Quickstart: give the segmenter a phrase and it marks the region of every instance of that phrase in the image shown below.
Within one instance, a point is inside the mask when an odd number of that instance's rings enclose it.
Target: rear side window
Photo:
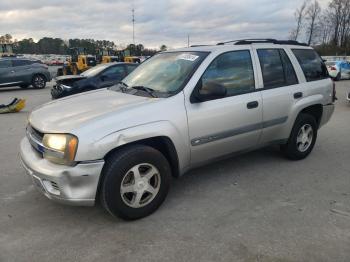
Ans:
[[[296,84],[298,83],[296,75],[293,67],[287,55],[283,49],[261,49],[257,50],[261,68],[263,77],[264,87],[266,89],[286,86]]]
[[[320,57],[314,50],[310,49],[292,49],[292,51],[296,57],[304,73],[305,77],[308,82],[313,81],[321,80],[329,77],[327,69],[324,63]]]
[[[0,60],[0,68],[7,68],[12,66],[11,61],[7,60]]]

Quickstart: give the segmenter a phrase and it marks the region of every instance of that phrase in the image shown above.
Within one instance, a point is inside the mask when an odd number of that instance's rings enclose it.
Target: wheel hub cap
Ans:
[[[308,124],[304,124],[300,129],[298,133],[297,139],[296,144],[297,142],[297,147],[300,152],[304,152],[308,150],[312,143],[313,139],[313,128]]]
[[[139,208],[147,205],[152,202],[158,193],[159,192],[161,179],[160,174],[157,168],[151,164],[147,163],[144,163],[133,166],[124,176],[120,188],[120,194],[122,199],[124,203],[130,207],[135,208]]]

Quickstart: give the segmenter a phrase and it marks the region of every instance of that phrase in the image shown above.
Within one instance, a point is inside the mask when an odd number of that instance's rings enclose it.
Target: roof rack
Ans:
[[[202,44],[204,45],[192,45],[189,47],[198,47],[209,46],[211,45],[206,45]]]
[[[234,40],[223,42],[217,43],[217,45],[223,45],[233,43],[233,45],[247,45],[257,43],[268,43],[284,45],[290,45],[309,46],[305,43],[301,43],[297,41],[291,40],[285,40],[267,39],[242,39],[238,40]]]

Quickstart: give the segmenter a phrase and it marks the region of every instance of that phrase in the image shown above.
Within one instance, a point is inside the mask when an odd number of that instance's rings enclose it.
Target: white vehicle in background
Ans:
[[[337,61],[328,61],[325,63],[327,67],[329,74],[335,81],[338,81],[342,79],[350,79],[350,62],[349,62],[345,60],[341,60]]]

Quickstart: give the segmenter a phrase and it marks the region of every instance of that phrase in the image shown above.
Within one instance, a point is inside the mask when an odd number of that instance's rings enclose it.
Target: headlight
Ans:
[[[61,84],[61,87],[64,89],[70,90],[72,87],[67,85]]]
[[[43,154],[45,158],[53,162],[58,164],[71,165],[73,164],[78,145],[78,140],[75,136],[68,134],[45,134],[43,138],[43,146],[46,148]]]

